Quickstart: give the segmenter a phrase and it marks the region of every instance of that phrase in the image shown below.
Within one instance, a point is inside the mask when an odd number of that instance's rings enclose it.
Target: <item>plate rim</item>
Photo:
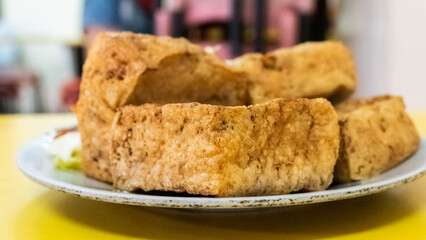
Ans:
[[[38,141],[45,141],[43,138],[51,136],[56,132],[56,129],[43,134],[39,135],[24,143],[19,149],[16,156],[16,164],[20,171],[31,180],[47,188],[89,199],[106,202],[149,207],[175,208],[198,209],[241,209],[254,208],[277,207],[296,205],[300,205],[348,199],[373,194],[397,187],[416,180],[426,175],[426,164],[422,165],[423,167],[410,172],[387,179],[376,182],[359,185],[351,186],[339,189],[331,189],[320,191],[279,195],[236,197],[227,197],[223,198],[207,197],[158,196],[158,195],[139,194],[134,194],[126,192],[119,192],[76,185],[58,180],[29,170],[25,163],[24,153],[31,145]],[[407,161],[426,147],[426,138],[420,138],[420,145],[417,151],[406,160]]]

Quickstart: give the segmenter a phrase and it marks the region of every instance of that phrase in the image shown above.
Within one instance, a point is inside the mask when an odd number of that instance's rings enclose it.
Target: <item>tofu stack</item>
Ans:
[[[406,111],[401,97],[384,96],[360,100],[346,100],[356,89],[356,73],[354,61],[350,50],[340,42],[305,43],[288,49],[280,49],[264,54],[247,54],[227,62],[182,38],[177,39],[125,32],[105,32],[97,35],[84,66],[79,100],[75,108],[82,145],[83,171],[87,176],[113,184],[118,189],[132,191],[140,189],[144,191],[170,191],[221,197],[228,197],[285,194],[297,191],[316,191],[325,189],[334,181],[344,182],[368,178],[381,173],[401,162],[417,150],[420,138]]]

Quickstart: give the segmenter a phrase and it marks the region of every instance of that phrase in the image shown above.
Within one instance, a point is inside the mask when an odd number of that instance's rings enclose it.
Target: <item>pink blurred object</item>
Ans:
[[[298,25],[297,17],[296,13],[292,10],[287,8],[287,9],[282,10],[277,22],[279,23],[278,29],[280,34],[279,39],[280,43],[280,47],[290,47],[296,44],[298,40],[298,36],[297,35],[298,31],[297,27],[298,29],[297,23]]]
[[[296,10],[298,10],[299,13],[308,14],[312,13],[314,11],[315,5],[316,5],[314,0],[295,0],[297,1],[293,1],[293,5]]]
[[[315,7],[315,0],[269,0],[268,3],[268,28],[279,28],[281,22],[276,20],[281,17],[283,11],[293,11],[296,15],[300,13],[309,14],[313,12]],[[245,11],[249,11],[250,14],[254,12],[253,7],[248,3],[248,9],[245,9]],[[249,18],[253,15],[245,13],[245,19]]]
[[[172,11],[176,11],[181,10],[185,7],[186,3],[186,1],[184,0],[167,0],[165,3],[165,8]]]
[[[230,20],[231,16],[231,0],[188,0],[186,15],[186,23],[190,26],[194,26],[214,22],[226,22]]]
[[[77,103],[79,95],[81,79],[77,77],[66,83],[62,86],[61,93],[61,101],[62,105],[69,107],[73,106]]]
[[[270,0],[268,1],[267,20],[267,24],[268,28],[271,28],[278,29],[280,24],[279,23],[278,19],[279,19],[283,10],[284,9],[288,9],[292,8],[294,0]],[[247,10],[250,14],[244,16],[247,18],[247,17],[252,18],[254,11],[253,6],[249,5],[249,9]]]
[[[158,9],[155,13],[154,19],[155,23],[155,27],[154,32],[155,30],[155,35],[160,36],[166,36],[170,35],[171,31],[171,12],[167,10],[163,9],[159,10]]]

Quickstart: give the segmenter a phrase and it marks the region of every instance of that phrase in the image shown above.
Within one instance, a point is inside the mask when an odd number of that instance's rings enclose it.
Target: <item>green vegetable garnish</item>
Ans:
[[[67,160],[66,161],[58,157],[54,158],[54,166],[58,169],[67,171],[72,170],[81,170],[81,162],[82,164],[81,154],[80,150],[73,150],[69,159]]]

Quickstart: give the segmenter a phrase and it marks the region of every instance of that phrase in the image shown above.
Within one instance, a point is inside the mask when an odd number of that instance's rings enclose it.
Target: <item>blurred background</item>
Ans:
[[[49,0],[0,0],[0,113],[67,112],[78,99],[80,78],[86,52],[97,33],[104,30],[126,30],[136,32],[187,38],[191,41],[213,49],[224,59],[235,57],[247,52],[264,52],[278,48],[289,47],[302,42],[334,39],[343,41],[352,49],[357,63],[359,85],[355,96],[369,96],[388,93],[404,96],[409,111],[426,110],[426,1],[418,0],[390,0],[386,1],[352,0],[69,0],[65,1]]]

